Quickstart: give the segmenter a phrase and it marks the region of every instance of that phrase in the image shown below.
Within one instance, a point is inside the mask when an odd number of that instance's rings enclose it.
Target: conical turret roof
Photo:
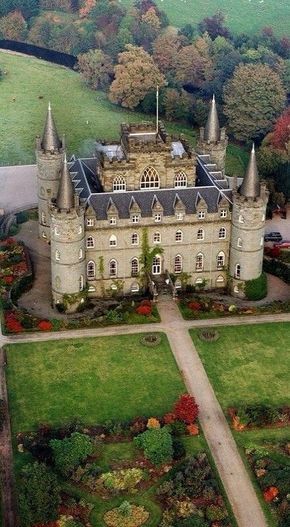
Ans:
[[[216,106],[215,97],[213,94],[213,96],[208,117],[204,132],[204,139],[209,142],[215,142],[219,141],[220,137],[220,129],[218,116]]]
[[[59,138],[56,127],[53,117],[51,108],[51,104],[49,102],[45,125],[42,138],[41,145],[42,149],[47,152],[52,152],[57,151],[61,148],[62,144]]]
[[[260,184],[258,172],[257,167],[255,149],[254,142],[253,144],[247,169],[242,184],[239,189],[239,193],[244,196],[248,198],[257,198],[260,194]]]
[[[68,211],[73,208],[75,203],[74,196],[75,193],[74,188],[69,171],[66,156],[65,154],[63,169],[60,181],[60,183],[56,200],[56,207],[60,210]]]

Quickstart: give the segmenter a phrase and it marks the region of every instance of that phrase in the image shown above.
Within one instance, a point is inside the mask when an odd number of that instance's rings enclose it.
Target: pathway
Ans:
[[[178,365],[182,374],[188,390],[196,399],[200,408],[200,421],[205,435],[234,513],[239,527],[266,527],[266,522],[259,503],[238,451],[229,427],[205,371],[188,331],[190,328],[199,327],[249,324],[253,325],[268,322],[290,322],[290,313],[285,313],[270,315],[240,316],[219,319],[184,321],[181,316],[177,306],[172,300],[165,297],[160,299],[158,307],[162,323],[131,326],[126,325],[102,328],[83,329],[49,333],[35,333],[6,336],[2,334],[0,325],[0,347],[9,343],[34,342],[53,340],[129,334],[161,331],[166,333]],[[3,473],[7,480],[6,487],[12,489],[12,473]],[[5,379],[2,368],[1,386],[5,388]],[[7,436],[8,451],[10,452],[11,439]],[[12,523],[6,525],[12,527]]]

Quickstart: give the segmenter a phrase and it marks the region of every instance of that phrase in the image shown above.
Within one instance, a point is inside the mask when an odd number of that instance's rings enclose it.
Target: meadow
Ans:
[[[271,26],[277,35],[290,35],[290,3],[286,0],[183,0],[155,0],[158,6],[167,13],[170,23],[175,26],[181,27],[189,23],[194,25],[198,23],[205,17],[211,16],[218,11],[222,11],[225,16],[225,24],[229,29],[235,33],[243,33],[254,34],[259,31],[264,27]],[[128,6],[133,4],[133,0],[121,0],[121,3]]]

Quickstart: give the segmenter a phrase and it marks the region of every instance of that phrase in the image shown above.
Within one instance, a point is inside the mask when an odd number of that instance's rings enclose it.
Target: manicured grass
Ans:
[[[158,416],[168,411],[178,396],[186,390],[170,349],[166,336],[162,334],[161,344],[156,347],[148,348],[140,344],[141,335],[118,336],[90,339],[57,341],[29,344],[20,344],[7,346],[8,364],[7,369],[10,411],[14,433],[35,428],[41,423],[47,422],[53,425],[60,425],[65,422],[77,418],[88,424],[100,423],[110,419],[117,420],[126,420],[139,415]]]
[[[257,32],[262,28],[266,26],[271,26],[278,35],[289,35],[290,3],[284,0],[257,0],[174,0],[155,0],[157,5],[166,12],[172,25],[181,26],[190,23],[194,25],[198,23],[205,17],[211,16],[221,10],[225,16],[225,24],[232,31],[236,33],[246,33],[253,34]],[[128,6],[133,4],[133,0],[121,0],[122,3]]]
[[[192,330],[191,334],[207,373],[222,407],[226,409],[231,406],[235,406],[252,403],[266,403],[276,406],[290,403],[289,385],[290,356],[289,352],[290,332],[290,323],[273,323],[260,325],[242,325],[238,327],[228,327],[218,328],[220,338],[215,342],[205,342],[198,339],[198,330]]]

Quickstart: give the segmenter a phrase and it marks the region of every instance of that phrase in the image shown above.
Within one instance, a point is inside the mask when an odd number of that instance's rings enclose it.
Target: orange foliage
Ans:
[[[271,502],[278,495],[279,491],[277,487],[271,486],[272,487],[268,487],[263,493],[264,498],[266,502]]]
[[[79,11],[79,17],[81,18],[85,18],[89,14],[93,7],[95,7],[96,3],[96,0],[85,0],[84,5]]]
[[[147,424],[147,428],[149,429],[160,428],[160,424],[159,420],[153,417],[151,418],[149,418]]]
[[[198,425],[194,424],[191,424],[186,427],[188,432],[191,436],[195,436],[199,434],[199,429]]]

